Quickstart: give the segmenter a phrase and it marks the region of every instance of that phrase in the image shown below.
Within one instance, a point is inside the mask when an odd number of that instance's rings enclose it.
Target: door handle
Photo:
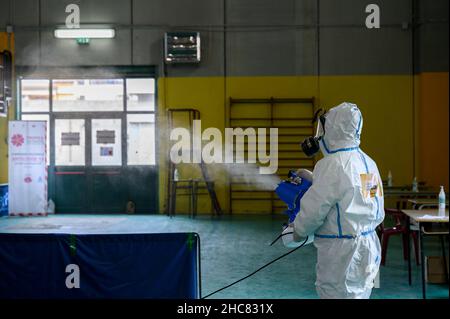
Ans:
[[[58,172],[54,172],[55,175],[85,175],[85,172],[81,171],[60,171]]]

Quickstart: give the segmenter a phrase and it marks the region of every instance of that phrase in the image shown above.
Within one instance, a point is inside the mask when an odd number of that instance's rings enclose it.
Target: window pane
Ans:
[[[128,165],[155,165],[155,121],[154,114],[127,114],[127,151]]]
[[[92,166],[119,166],[122,164],[121,133],[121,119],[92,119]]]
[[[155,80],[152,78],[141,78],[137,79],[126,79],[127,93],[127,110],[134,111],[155,111]]]
[[[46,121],[47,132],[46,133],[46,144],[47,142],[46,149],[46,165],[49,165],[50,151],[50,128],[49,115],[43,114],[22,114],[20,119],[27,121]]]
[[[21,82],[21,106],[22,112],[49,112],[49,90],[50,80],[37,80],[35,79],[31,80],[27,79],[23,79]]]
[[[60,166],[64,165],[69,166],[85,166],[85,121],[82,119],[55,119],[55,165]]]
[[[53,111],[101,111],[123,111],[123,79],[60,79],[58,80],[53,80],[52,88],[53,106]]]

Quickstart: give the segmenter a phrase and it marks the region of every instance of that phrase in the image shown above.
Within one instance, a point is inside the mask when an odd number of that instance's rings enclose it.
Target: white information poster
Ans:
[[[42,121],[9,121],[9,216],[18,216],[46,215],[47,207],[47,179],[46,156],[46,122]]]

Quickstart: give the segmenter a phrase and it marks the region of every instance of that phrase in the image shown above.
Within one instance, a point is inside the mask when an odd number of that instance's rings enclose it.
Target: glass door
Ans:
[[[136,213],[156,213],[158,209],[158,175],[156,159],[155,90],[155,80],[151,78],[125,78],[99,79],[75,78],[54,79],[50,78],[30,79],[23,78],[18,82],[21,96],[20,115],[23,120],[47,120],[49,130],[48,143],[49,149],[47,161],[49,168],[49,198],[56,202],[56,213],[125,213],[128,202],[134,203]]]
[[[54,139],[54,163],[52,170],[54,177],[54,187],[52,193],[58,203],[58,207],[61,212],[94,213],[116,213],[125,212],[128,192],[126,178],[126,168],[123,164],[124,151],[122,121],[123,113],[104,113],[100,114],[81,112],[68,114],[58,113],[53,114]]]
[[[50,196],[53,201],[58,204],[58,210],[65,212],[80,212],[88,210],[88,192],[86,191],[88,188],[86,166],[86,127],[86,118],[80,115],[73,117],[60,117],[56,118],[52,116],[51,127],[50,132],[52,144],[51,151],[52,164],[49,173],[50,182],[48,187],[52,190]]]
[[[93,196],[91,201],[92,205],[91,210],[94,212],[113,213],[124,209],[128,200],[128,182],[127,169],[123,159],[126,158],[126,150],[123,144],[123,133],[125,129],[122,128],[123,122],[123,114],[117,114],[117,116],[106,115],[100,118],[93,115],[90,119],[90,144],[91,162],[90,173],[92,192]]]

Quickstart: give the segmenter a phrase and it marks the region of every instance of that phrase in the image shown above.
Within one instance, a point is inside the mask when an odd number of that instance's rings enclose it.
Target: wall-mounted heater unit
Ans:
[[[200,63],[200,36],[199,32],[166,32],[164,40],[165,58],[165,62],[169,64],[182,63]]]

